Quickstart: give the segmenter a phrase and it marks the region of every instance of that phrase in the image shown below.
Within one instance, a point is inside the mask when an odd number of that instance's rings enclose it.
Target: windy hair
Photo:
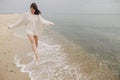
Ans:
[[[41,11],[39,10],[37,5],[35,4],[37,3],[32,3],[30,7],[31,9],[32,7],[35,11],[34,15],[35,14],[37,15],[41,14]]]

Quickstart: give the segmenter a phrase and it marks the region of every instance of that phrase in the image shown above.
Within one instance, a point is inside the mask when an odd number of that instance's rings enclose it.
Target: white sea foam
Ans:
[[[29,76],[31,80],[80,80],[82,76],[80,72],[80,66],[76,66],[75,64],[69,64],[66,59],[66,54],[64,53],[64,49],[60,46],[62,45],[56,44],[48,44],[50,43],[54,43],[51,41],[55,41],[51,39],[46,36],[42,36],[40,41],[39,42],[39,47],[38,47],[40,58],[40,62],[36,62],[34,59],[34,53],[32,52],[27,53],[23,54],[16,55],[15,58],[15,62],[17,67],[21,67],[21,72],[25,72],[29,73]],[[26,63],[23,62],[22,63],[23,59],[28,59],[26,58],[30,57],[33,59],[31,60]]]

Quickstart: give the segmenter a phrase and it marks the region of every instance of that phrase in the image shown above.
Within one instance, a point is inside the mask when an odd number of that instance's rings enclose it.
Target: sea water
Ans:
[[[65,15],[60,14],[62,15],[48,16],[49,18],[53,19],[56,25],[51,29],[47,28],[44,31],[43,35],[40,36],[39,43],[39,48],[38,46],[40,58],[40,62],[35,62],[34,58],[34,54],[33,52],[25,53],[26,54],[22,53],[19,52],[19,54],[15,56],[15,60],[16,66],[21,67],[21,72],[28,72],[31,79],[32,80],[119,80],[120,78],[120,34],[119,29],[120,31],[120,25],[119,23],[120,19],[120,15],[112,15],[94,14],[69,15]],[[18,31],[17,31],[16,34],[23,37],[25,40],[27,36],[22,32]]]

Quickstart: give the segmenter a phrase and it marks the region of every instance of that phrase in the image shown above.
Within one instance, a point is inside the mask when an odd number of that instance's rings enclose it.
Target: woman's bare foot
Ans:
[[[35,56],[36,61],[40,61],[40,59],[38,55]]]

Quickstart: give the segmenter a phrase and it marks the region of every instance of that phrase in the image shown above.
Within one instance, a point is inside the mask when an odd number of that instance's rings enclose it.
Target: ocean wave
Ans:
[[[29,73],[29,78],[30,76],[31,80],[80,80],[82,75],[80,72],[80,66],[78,66],[74,64],[69,64],[66,59],[66,54],[64,53],[64,49],[62,48],[60,44],[47,44],[51,42],[55,40],[53,40],[46,36],[42,36],[42,38],[39,42],[39,47],[38,47],[40,58],[40,62],[36,62],[34,59],[34,53],[32,52],[26,53],[22,53],[18,55],[16,55],[14,60],[16,64],[17,67],[21,67],[21,72],[25,72]]]

